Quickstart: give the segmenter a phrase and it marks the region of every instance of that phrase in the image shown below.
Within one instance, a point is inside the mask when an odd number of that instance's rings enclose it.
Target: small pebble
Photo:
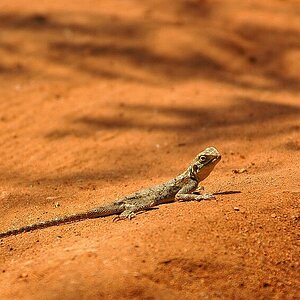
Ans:
[[[27,273],[23,273],[19,275],[19,278],[27,278],[28,276],[28,274]]]
[[[235,174],[239,174],[247,172],[247,169],[243,168],[239,169],[235,169],[231,171]]]

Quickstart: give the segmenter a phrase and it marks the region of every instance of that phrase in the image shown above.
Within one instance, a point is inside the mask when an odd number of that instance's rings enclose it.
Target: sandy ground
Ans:
[[[204,184],[207,191],[241,190],[240,194],[218,196],[217,200],[197,203],[172,203],[140,215],[132,221],[112,222],[113,217],[91,220],[32,232],[0,240],[0,299],[299,299],[300,141],[300,1],[219,1],[199,0],[157,1],[113,0],[107,1],[51,0],[1,0],[0,7],[0,231],[104,204],[133,191],[165,181],[182,172],[198,152],[212,144],[222,153],[222,160]]]

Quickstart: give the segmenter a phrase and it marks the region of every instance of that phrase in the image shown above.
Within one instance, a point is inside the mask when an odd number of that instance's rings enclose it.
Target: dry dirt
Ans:
[[[276,1],[143,0],[80,1],[0,0],[0,199],[1,231],[42,220],[95,207],[138,189],[160,183],[182,172],[197,153],[211,144],[222,153],[223,159],[204,184],[207,191],[241,190],[240,194],[218,196],[216,201],[169,204],[140,215],[135,220],[112,223],[112,216],[37,231],[3,239],[0,243],[0,299],[299,299],[300,138],[300,4],[298,0]]]

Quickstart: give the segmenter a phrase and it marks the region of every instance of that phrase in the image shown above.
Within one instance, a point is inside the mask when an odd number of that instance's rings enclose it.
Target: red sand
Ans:
[[[41,230],[0,240],[0,299],[272,299],[299,299],[299,252],[300,144],[300,6],[298,1],[199,1],[125,1],[80,1],[2,0],[0,4],[0,172],[0,231],[46,219],[94,207],[141,188],[163,182],[183,171],[196,154],[207,146],[215,146],[223,155],[222,161],[204,183],[207,191],[241,190],[240,194],[218,196],[217,200],[197,203],[174,203],[140,215],[135,220],[113,223],[110,217]],[[245,172],[232,172],[243,168]]]

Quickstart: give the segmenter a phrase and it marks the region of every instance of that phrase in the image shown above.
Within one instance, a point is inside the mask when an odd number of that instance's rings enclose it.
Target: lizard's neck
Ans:
[[[200,181],[198,180],[197,176],[195,176],[193,172],[192,173],[189,167],[187,170],[176,177],[176,179],[179,183],[184,182],[188,179],[192,179],[198,182]]]

